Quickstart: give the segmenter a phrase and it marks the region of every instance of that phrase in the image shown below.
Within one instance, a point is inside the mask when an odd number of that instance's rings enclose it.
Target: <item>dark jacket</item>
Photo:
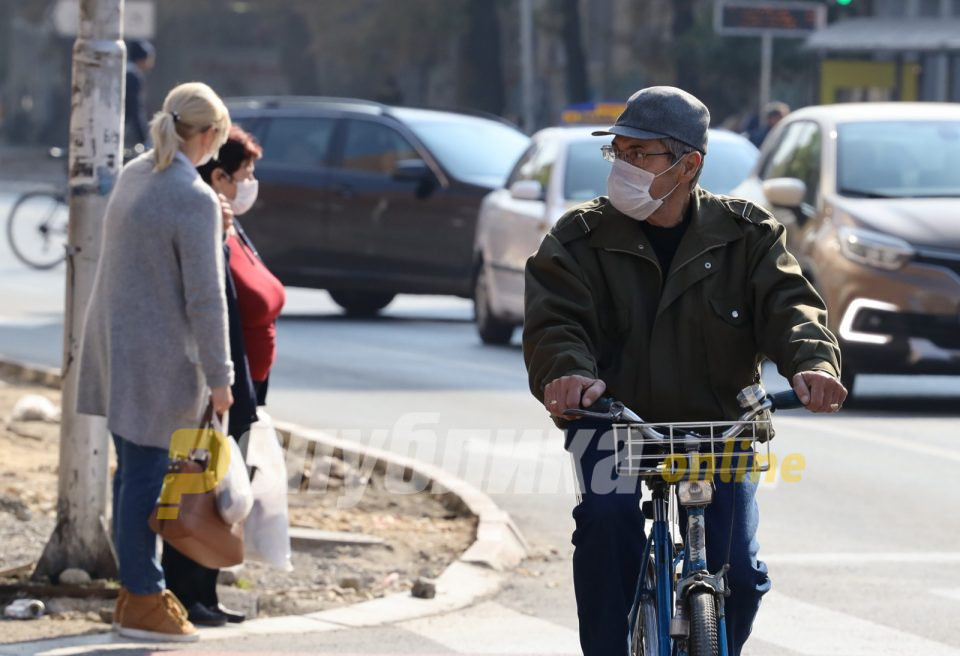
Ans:
[[[128,62],[126,70],[125,117],[125,147],[130,148],[137,144],[149,145],[149,131],[145,105],[145,77],[141,70],[132,62]]]
[[[836,339],[827,328],[824,302],[802,274],[795,258],[785,248],[785,228],[766,212],[745,201],[714,195],[697,187],[691,194],[690,222],[664,283],[658,260],[638,222],[618,212],[604,196],[570,211],[559,220],[527,263],[523,350],[532,393],[542,401],[545,384],[564,375],[577,374],[604,380],[608,392],[650,421],[689,421],[733,419],[741,413],[735,397],[740,389],[759,380],[759,363],[768,356],[788,379],[799,371],[819,369],[838,376],[841,357]]]
[[[227,309],[229,321],[229,337],[231,357],[234,365],[235,378],[231,389],[234,401],[229,413],[229,434],[238,440],[258,418],[256,411],[258,400],[245,353],[243,332],[238,307],[236,289],[229,266],[230,248],[224,243],[224,260],[227,264],[225,268]]]

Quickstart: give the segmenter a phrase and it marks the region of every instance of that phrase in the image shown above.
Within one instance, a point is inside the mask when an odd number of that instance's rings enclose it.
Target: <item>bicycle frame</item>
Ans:
[[[653,559],[655,590],[648,587],[644,568],[639,577],[630,616],[628,636],[633,637],[640,615],[641,602],[645,599],[654,599],[656,604],[658,654],[650,656],[686,656],[686,650],[680,649],[671,635],[671,621],[675,605],[679,612],[681,618],[689,590],[708,588],[714,592],[718,602],[718,656],[728,656],[723,595],[725,570],[711,576],[707,569],[705,546],[705,506],[687,506],[687,534],[683,548],[675,555],[669,529],[668,500],[671,485],[663,481],[651,482],[653,519],[645,545],[641,562],[645,566]],[[681,579],[673,586],[677,566],[682,562]]]

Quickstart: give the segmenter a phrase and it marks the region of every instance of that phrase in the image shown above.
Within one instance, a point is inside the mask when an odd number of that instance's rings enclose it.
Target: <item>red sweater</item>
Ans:
[[[266,380],[276,356],[276,337],[275,322],[285,302],[285,291],[281,282],[274,276],[246,243],[237,235],[230,235],[227,241],[230,251],[229,264],[236,288],[239,313],[244,335],[245,348],[253,381],[260,382]]]

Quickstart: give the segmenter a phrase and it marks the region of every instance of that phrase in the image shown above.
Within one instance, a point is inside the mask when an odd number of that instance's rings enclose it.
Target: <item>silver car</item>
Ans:
[[[474,300],[476,326],[482,341],[489,344],[509,343],[515,328],[522,323],[524,308],[524,269],[527,259],[539,246],[543,238],[556,221],[571,207],[605,194],[610,165],[601,158],[600,146],[610,142],[610,137],[593,137],[590,133],[598,127],[578,126],[546,128],[534,134],[532,144],[516,164],[504,187],[488,194],[482,202],[478,223]],[[756,161],[759,152],[746,138],[728,131],[710,129],[708,151],[699,185],[715,193],[727,193],[748,176]]]

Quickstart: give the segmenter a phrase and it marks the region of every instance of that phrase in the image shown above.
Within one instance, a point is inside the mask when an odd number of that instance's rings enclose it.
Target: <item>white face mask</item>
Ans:
[[[650,193],[651,186],[655,179],[680,163],[680,159],[667,169],[659,174],[654,174],[641,168],[635,167],[622,160],[614,160],[608,179],[608,196],[611,203],[617,210],[630,217],[643,222],[660,207],[665,199],[679,186],[679,182],[669,192],[659,199],[653,198]]]
[[[236,217],[242,215],[249,211],[256,202],[258,195],[258,180],[254,178],[250,178],[237,183],[237,190],[235,198],[229,202]]]

